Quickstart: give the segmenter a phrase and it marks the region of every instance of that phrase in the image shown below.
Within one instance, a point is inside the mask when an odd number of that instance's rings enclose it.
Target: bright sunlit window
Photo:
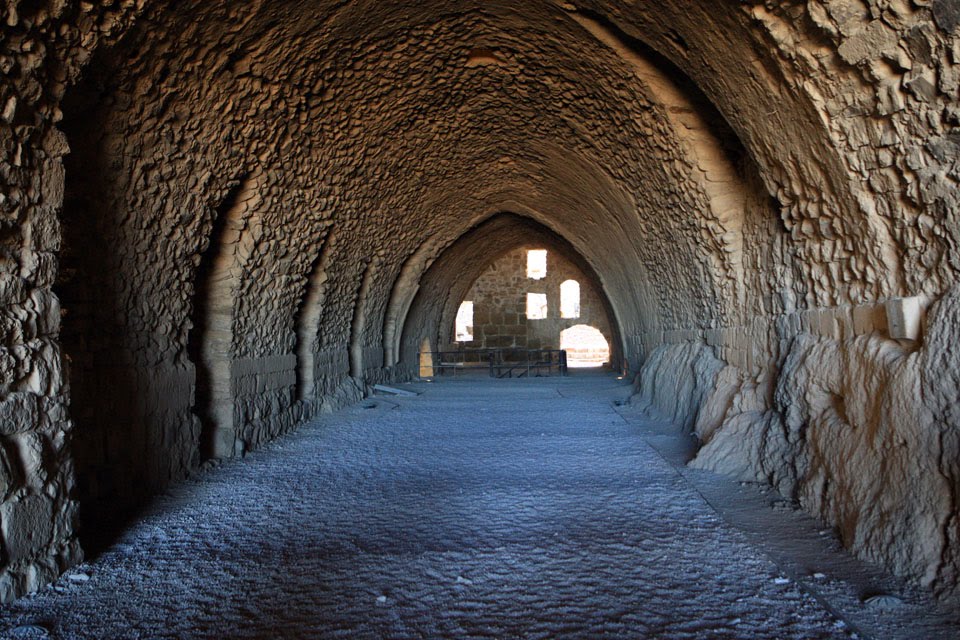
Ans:
[[[547,276],[547,250],[529,250],[527,253],[527,277],[533,279],[541,279]]]
[[[455,324],[456,342],[468,342],[473,340],[473,313],[474,309],[472,301],[464,301],[460,306],[457,315]]]
[[[527,293],[526,315],[528,319],[543,319],[547,318],[548,309],[547,298],[546,294],[534,293]]]
[[[599,367],[609,362],[610,356],[609,344],[600,331],[594,327],[586,325],[576,325],[561,332],[560,348],[567,351],[567,363],[569,368],[576,368]]]
[[[560,285],[560,293],[561,299],[560,306],[561,318],[579,318],[580,314],[580,286],[578,282],[574,280],[567,280]]]

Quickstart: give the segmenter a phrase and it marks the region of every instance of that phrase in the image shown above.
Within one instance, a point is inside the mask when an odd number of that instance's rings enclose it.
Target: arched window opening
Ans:
[[[460,306],[456,317],[455,328],[455,340],[458,342],[468,342],[473,341],[473,311],[474,309],[472,301],[464,301]]]
[[[570,319],[580,318],[580,286],[578,282],[574,280],[567,280],[560,285],[560,298],[561,296],[560,308],[561,318]]]
[[[600,331],[593,327],[581,324],[569,328],[561,332],[560,341],[560,348],[567,351],[567,365],[571,368],[578,368],[599,367],[609,362],[610,358],[609,344]]]
[[[547,250],[529,250],[527,253],[527,277],[531,279],[542,279],[546,277],[547,273]]]
[[[526,305],[526,317],[531,320],[546,319],[548,315],[548,306],[546,294],[536,293],[528,293]]]

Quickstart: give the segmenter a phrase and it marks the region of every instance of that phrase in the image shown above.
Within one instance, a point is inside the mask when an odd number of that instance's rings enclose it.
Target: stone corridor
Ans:
[[[81,600],[112,574],[103,564],[87,584],[65,583],[120,519],[133,523],[130,566],[177,550],[178,583],[160,571],[133,592],[197,603],[202,593],[223,606],[273,585],[313,587],[312,563],[344,560],[351,550],[430,540],[465,552],[459,585],[400,564],[381,563],[383,585],[354,566],[328,585],[345,603],[334,611],[331,599],[306,612],[279,595],[274,616],[238,611],[231,628],[257,633],[259,620],[368,620],[368,633],[509,633],[562,619],[586,634],[617,625],[680,637],[715,628],[737,635],[844,633],[872,628],[854,615],[872,586],[858,581],[836,627],[755,567],[720,589],[701,589],[688,617],[670,589],[719,572],[695,554],[721,550],[701,516],[672,517],[687,498],[711,494],[708,471],[775,497],[745,510],[766,514],[773,499],[825,524],[845,549],[945,603],[960,603],[960,72],[960,0],[247,0],[5,0],[0,27],[0,599],[4,606],[57,582]],[[412,417],[441,399],[434,390],[394,411],[357,410],[356,432],[323,417],[367,399],[376,384],[405,384],[423,375],[422,354],[447,353],[469,343],[455,320],[476,301],[474,346],[555,347],[579,322],[598,331],[607,348],[587,358],[623,375],[642,404],[678,426],[670,432],[693,445],[671,452],[662,473],[640,438],[570,450],[535,421],[516,425],[483,395],[456,404],[457,386],[439,395],[486,428]],[[141,618],[147,636],[162,622],[217,633],[199,606],[178,614],[120,594],[116,609],[92,610],[98,624]],[[169,492],[213,492],[218,497],[169,506],[178,524],[154,518],[157,533],[179,528],[210,542],[178,552],[180,536],[151,542],[136,517]],[[632,488],[629,479],[661,488],[680,476],[698,488],[684,499]],[[487,443],[430,431],[447,427],[504,437]],[[512,547],[552,536],[556,525],[559,543],[525,555]],[[523,251],[548,252],[546,268],[522,271]],[[424,599],[381,589],[413,579]],[[311,440],[302,429],[320,418],[331,438]],[[262,568],[242,560],[257,544],[263,535]],[[606,404],[592,433],[628,428],[606,424]],[[583,295],[578,313],[569,302],[574,281]],[[436,486],[464,488],[464,505]],[[487,446],[507,452],[480,467]],[[575,605],[584,609],[554,616],[553,604]],[[284,479],[273,491],[250,478]],[[424,434],[387,445],[399,432]],[[760,601],[769,611],[739,615]],[[663,558],[642,551],[652,539]],[[517,270],[497,271],[513,255]]]
[[[608,374],[580,373],[572,377],[525,380],[466,379],[409,385],[418,397],[376,396],[325,416],[255,453],[202,472],[171,490],[97,558],[72,570],[39,594],[23,598],[0,611],[0,638],[603,638],[951,638],[959,619],[940,612],[920,592],[866,571],[874,589],[897,590],[898,604],[879,607],[861,602],[871,594],[826,566],[808,565],[804,576],[754,542],[755,533],[780,537],[772,523],[786,516],[767,509],[749,532],[730,524],[738,500],[763,499],[757,488],[670,463],[684,438],[624,403],[631,387]],[[719,494],[727,495],[720,513],[713,508]]]

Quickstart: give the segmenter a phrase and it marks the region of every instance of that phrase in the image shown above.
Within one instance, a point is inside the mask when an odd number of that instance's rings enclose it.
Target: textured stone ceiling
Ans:
[[[289,348],[307,269],[325,233],[337,227],[342,263],[356,264],[361,256],[377,262],[372,298],[385,301],[402,263],[426,243],[441,249],[490,214],[507,210],[531,215],[570,241],[599,273],[629,336],[653,330],[730,325],[781,310],[780,299],[815,305],[853,302],[898,292],[906,279],[889,209],[850,169],[855,142],[840,135],[844,127],[863,129],[870,93],[843,94],[844,88],[862,89],[863,80],[828,46],[825,31],[800,9],[664,2],[617,6],[544,2],[309,3],[150,4],[123,42],[86,71],[85,85],[98,91],[93,114],[80,112],[89,147],[111,158],[102,207],[122,220],[127,270],[162,260],[165,267],[130,277],[121,286],[127,296],[181,289],[205,241],[215,209],[232,185],[255,176],[259,200],[244,258],[243,298],[263,301],[238,318],[235,347],[246,356]],[[184,330],[189,298],[164,304],[167,317],[150,319]],[[347,286],[330,318],[349,318],[353,303]],[[828,78],[817,78],[811,65],[838,71]],[[346,281],[360,278],[358,268],[343,267]]]
[[[164,294],[190,278],[190,268],[207,237],[213,212],[232,184],[254,176],[259,194],[240,286],[243,299],[261,301],[237,319],[237,350],[250,357],[289,348],[294,316],[313,255],[329,228],[336,227],[344,293],[330,301],[344,308],[329,311],[331,319],[349,318],[360,258],[373,259],[377,270],[372,297],[385,302],[403,261],[426,243],[441,249],[493,212],[512,211],[530,215],[570,241],[599,273],[630,334],[652,329],[694,326],[742,312],[746,286],[767,284],[740,282],[743,242],[731,238],[747,224],[768,231],[776,217],[757,190],[733,184],[738,199],[754,196],[748,211],[713,212],[699,164],[722,164],[727,160],[718,144],[700,159],[687,139],[692,135],[681,123],[683,107],[664,103],[631,62],[580,24],[588,19],[552,3],[525,3],[521,9],[506,3],[461,3],[451,12],[445,3],[350,3],[338,8],[319,3],[277,3],[229,8],[204,3],[171,11],[158,5],[139,20],[132,35],[88,73],[87,83],[117,97],[107,109],[99,98],[94,119],[84,113],[81,127],[93,130],[89,145],[124,165],[98,177],[111,201],[102,208],[114,213],[129,252],[120,271],[152,267],[120,284],[126,295]],[[165,304],[169,317],[144,320],[184,327],[189,298]],[[755,170],[747,160],[727,173],[746,184]],[[766,246],[747,250],[754,255],[770,251]]]

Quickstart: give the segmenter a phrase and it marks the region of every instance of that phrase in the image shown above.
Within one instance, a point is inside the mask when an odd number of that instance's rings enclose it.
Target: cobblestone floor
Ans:
[[[647,444],[636,426],[619,415],[611,401],[629,389],[609,376],[581,375],[569,378],[522,381],[463,380],[410,386],[424,392],[416,398],[373,398],[312,424],[239,462],[231,462],[178,486],[99,558],[70,572],[51,588],[0,610],[0,635],[24,638],[566,638],[845,638],[858,634],[781,570],[743,532],[728,524],[679,471]]]

